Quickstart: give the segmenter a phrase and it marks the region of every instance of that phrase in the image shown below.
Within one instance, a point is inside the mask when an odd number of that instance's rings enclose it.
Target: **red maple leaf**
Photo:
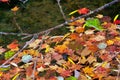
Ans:
[[[86,8],[82,8],[78,10],[78,13],[81,14],[87,14],[89,11],[90,10]]]
[[[114,24],[120,24],[120,20],[116,20],[115,19]]]
[[[0,2],[1,2],[5,3],[9,1],[10,0],[0,0]]]
[[[18,47],[19,46],[17,42],[19,41],[14,40],[16,41],[14,41],[7,46],[9,49],[14,49]]]

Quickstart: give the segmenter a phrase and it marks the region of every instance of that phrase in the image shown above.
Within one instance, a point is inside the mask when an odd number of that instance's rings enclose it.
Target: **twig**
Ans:
[[[0,68],[3,67],[5,66],[3,65],[5,65],[11,61],[13,59],[21,52],[34,40],[34,36],[30,41],[26,42],[26,44],[14,55],[6,61],[0,66]]]
[[[41,40],[41,42],[40,42],[38,47],[34,48],[36,50],[37,48],[39,52],[41,51],[41,47],[45,39],[45,37],[51,32],[46,32],[45,35],[44,34]],[[36,69],[37,61],[38,57],[36,55],[34,63],[33,71],[31,76],[33,80],[35,80],[35,76],[34,76]],[[38,48],[39,48],[40,49],[38,49]]]
[[[60,4],[60,0],[57,0],[58,5],[60,9],[60,11],[65,21],[67,21],[67,19],[64,13],[61,5]]]
[[[18,29],[19,29],[22,34],[23,32],[21,28],[17,22],[16,19],[16,13],[14,13],[13,21]]]
[[[12,33],[6,32],[0,32],[1,35],[11,35],[24,36],[28,36],[33,34],[23,33],[14,33],[10,32]]]
[[[120,1],[120,0],[114,0],[110,2],[92,11],[85,15],[80,16],[73,19],[60,24],[54,27],[48,29],[44,31],[38,32],[40,33],[34,33],[38,35],[43,34],[50,31],[51,33],[51,31],[62,27],[68,24],[69,23],[70,23],[82,18],[87,17],[102,10]],[[33,36],[31,35],[27,36],[26,37],[27,38]],[[25,38],[25,37],[23,38],[24,40]]]
[[[120,72],[120,61],[116,56],[116,60],[119,64],[118,63],[118,68],[116,80],[119,80]]]

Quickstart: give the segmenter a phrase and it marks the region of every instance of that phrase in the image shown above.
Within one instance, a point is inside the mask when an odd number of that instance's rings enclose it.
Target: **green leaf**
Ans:
[[[5,54],[5,59],[8,59],[12,57],[15,53],[14,51],[7,51]]]
[[[96,29],[97,30],[103,30],[103,28],[100,24],[100,23],[99,19],[91,18],[93,19],[90,19],[86,20],[85,26],[89,27],[88,28],[92,27]]]
[[[0,71],[6,71],[10,70],[10,66],[6,67],[2,67],[1,66]]]
[[[64,80],[76,80],[78,79],[72,76],[69,77]]]

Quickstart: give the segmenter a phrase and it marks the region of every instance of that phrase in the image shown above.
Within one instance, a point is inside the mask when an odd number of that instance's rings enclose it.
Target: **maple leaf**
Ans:
[[[26,68],[26,76],[30,76],[29,77],[31,76],[33,71],[32,66],[30,66]]]
[[[7,3],[5,2],[9,2],[9,0],[0,0],[0,2]]]
[[[10,10],[14,12],[15,12],[19,10],[19,8],[20,7],[16,6]]]
[[[90,55],[87,59],[87,60],[90,64],[94,62],[95,60],[96,62],[96,58],[94,56]]]
[[[81,14],[86,14],[90,11],[89,10],[88,8],[82,8],[78,10],[78,13]]]
[[[58,61],[58,60],[62,59],[62,55],[61,55],[57,53],[53,53],[52,56],[52,58]]]
[[[77,33],[81,33],[84,32],[84,28],[82,27],[76,27],[75,30]]]
[[[61,54],[68,52],[67,51],[67,46],[65,45],[58,45],[54,48],[55,50],[56,51]]]
[[[92,67],[86,66],[88,67],[83,68],[84,73],[90,75],[90,76],[94,76],[93,70],[95,69]]]
[[[71,76],[72,72],[71,74],[70,70],[63,70],[60,74],[61,76],[66,77]]]
[[[14,50],[18,48],[19,45],[17,40],[14,40],[13,42],[8,45],[7,44],[7,48],[12,49]]]
[[[80,37],[79,36],[77,33],[73,33],[69,35],[69,36],[71,40],[75,40]]]

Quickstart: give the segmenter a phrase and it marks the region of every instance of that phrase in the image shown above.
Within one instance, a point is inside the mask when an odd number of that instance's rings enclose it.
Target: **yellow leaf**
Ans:
[[[15,12],[19,10],[19,8],[20,7],[16,6],[10,10],[14,12]]]
[[[17,73],[12,79],[12,80],[16,80],[16,78],[21,74]]]
[[[114,41],[110,40],[109,41],[108,39],[107,44],[110,45],[114,44]]]
[[[50,46],[48,44],[46,47],[45,53],[46,51],[46,53],[50,51]]]
[[[79,11],[77,10],[75,10],[69,13],[69,15],[71,15]]]
[[[62,39],[63,41],[68,35],[69,37],[70,33],[67,33],[67,35],[66,33]]]
[[[68,27],[72,33],[75,31],[75,27],[74,26],[70,26]]]
[[[114,21],[117,20],[117,19],[119,15],[117,14],[114,18],[113,22]]]
[[[108,64],[105,60],[105,62],[103,62],[101,66],[104,67]]]
[[[93,74],[93,68],[88,66],[84,68],[83,69],[84,73],[88,74],[89,75]]]
[[[0,78],[3,74],[3,72],[0,72]]]
[[[115,37],[115,39],[120,40],[120,37]]]
[[[67,58],[69,59],[67,60],[73,64],[75,64],[71,58]]]
[[[99,18],[103,18],[103,15],[101,14],[99,14],[95,17]]]

